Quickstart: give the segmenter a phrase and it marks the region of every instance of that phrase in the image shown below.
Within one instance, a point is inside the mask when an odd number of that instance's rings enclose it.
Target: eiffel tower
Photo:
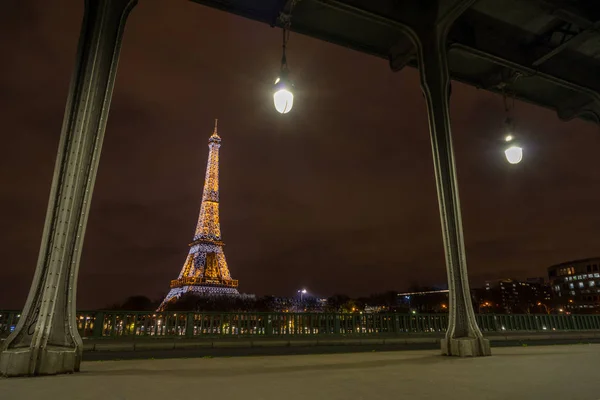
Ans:
[[[168,303],[178,298],[184,293],[191,292],[206,296],[222,295],[229,296],[240,296],[237,289],[238,281],[231,278],[223,250],[224,243],[222,242],[219,218],[219,149],[221,145],[221,139],[217,132],[217,120],[215,120],[215,126],[213,134],[209,137],[209,153],[200,212],[193,241],[189,244],[190,250],[178,278],[171,281],[169,292],[158,309],[162,311]]]

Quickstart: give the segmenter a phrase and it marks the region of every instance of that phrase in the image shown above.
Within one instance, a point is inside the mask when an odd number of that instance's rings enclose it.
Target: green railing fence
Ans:
[[[254,313],[250,312],[230,313],[208,313],[168,312],[163,313],[118,311],[91,311],[77,313],[78,330],[83,338],[140,337],[178,337],[253,336],[275,337],[279,336],[324,335],[423,334],[444,332],[447,325],[447,314],[427,314],[311,313]],[[482,332],[490,332],[579,331],[600,330],[600,315],[542,315],[538,314],[508,315],[481,314],[476,316]],[[17,311],[0,311],[0,337],[6,337],[14,329],[21,314]]]

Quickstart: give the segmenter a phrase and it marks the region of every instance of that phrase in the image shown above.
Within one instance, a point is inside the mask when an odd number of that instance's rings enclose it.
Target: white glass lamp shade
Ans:
[[[293,86],[291,82],[287,79],[287,72],[282,71],[282,75],[275,80],[273,98],[275,107],[278,112],[282,114],[286,114],[292,109],[294,97],[292,91]]]
[[[522,161],[523,157],[523,150],[520,146],[513,145],[511,146],[505,150],[505,154],[507,161],[511,164],[517,164]]]
[[[275,107],[278,112],[282,114],[288,113],[293,107],[293,93],[284,88],[275,92],[273,96],[274,102]]]

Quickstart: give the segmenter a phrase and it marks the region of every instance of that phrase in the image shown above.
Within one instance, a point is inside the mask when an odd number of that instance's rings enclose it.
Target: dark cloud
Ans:
[[[186,1],[145,0],[133,10],[127,26],[81,263],[78,295],[80,308],[100,307],[139,293],[154,296],[164,293],[184,262],[199,210],[209,136],[215,116],[219,118],[223,142],[221,162],[221,218],[228,262],[244,292],[290,294],[303,285],[320,294],[345,293],[355,295],[391,289],[403,289],[413,283],[444,285],[444,259],[425,106],[415,69],[393,74],[385,61],[298,35],[290,37],[288,60],[298,89],[293,112],[283,117],[274,112],[269,91],[280,62],[280,31]],[[498,140],[504,118],[501,98],[455,82],[451,108],[469,269],[474,282],[497,277],[542,276],[547,265],[600,253],[598,242],[600,179],[597,157],[600,140],[597,127],[578,121],[561,123],[552,112],[517,102],[516,122],[527,145],[524,163],[511,167],[504,162]],[[2,141],[0,164],[0,307],[17,308],[23,304],[35,266],[84,3],[78,0],[8,2],[0,16],[0,114]]]

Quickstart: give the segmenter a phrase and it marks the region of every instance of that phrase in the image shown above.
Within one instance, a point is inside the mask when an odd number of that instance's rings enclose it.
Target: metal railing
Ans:
[[[119,311],[90,311],[77,313],[78,328],[82,337],[90,338],[141,337],[183,337],[192,338],[227,336],[262,336],[267,337],[333,335],[387,335],[445,333],[448,318],[447,314],[392,314],[326,313],[263,313],[243,312],[235,313],[141,312]],[[542,315],[538,314],[506,315],[483,314],[476,317],[481,331],[490,333],[521,332],[580,331],[600,330],[600,315]],[[0,337],[5,337],[14,330],[20,316],[19,311],[0,311]]]

